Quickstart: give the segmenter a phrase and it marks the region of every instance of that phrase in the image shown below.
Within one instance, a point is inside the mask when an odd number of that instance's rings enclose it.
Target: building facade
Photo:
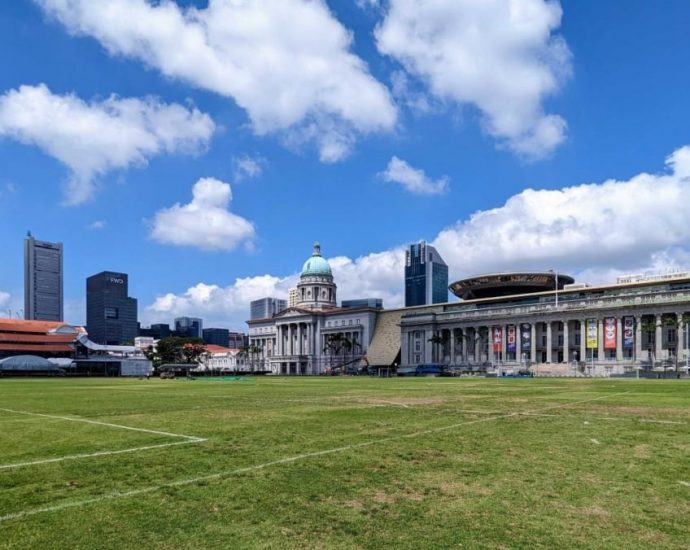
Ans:
[[[286,300],[271,297],[267,297],[258,300],[250,301],[250,319],[252,320],[268,318],[272,317],[276,315],[287,308],[288,304]]]
[[[187,317],[174,318],[175,331],[176,335],[181,337],[196,338],[203,338],[203,321],[201,318]]]
[[[344,308],[357,307],[367,307],[377,309],[383,309],[383,300],[379,298],[367,298],[363,299],[359,299],[343,300],[340,306]]]
[[[295,290],[295,304],[271,318],[248,321],[250,344],[259,350],[254,359],[258,369],[276,374],[319,374],[333,370],[361,367],[366,364],[366,353],[372,338],[376,323],[377,309],[366,307],[338,308],[337,303],[337,288],[329,264],[321,255],[320,245],[316,243],[311,257],[304,262],[299,282]]]
[[[405,306],[408,307],[448,302],[448,267],[434,247],[423,241],[417,244],[412,244],[406,252],[405,267]]]
[[[36,240],[29,232],[24,242],[24,289],[25,293],[24,306],[24,316],[26,320],[62,321],[64,316],[63,287],[63,244]]]
[[[604,286],[568,285],[563,289],[469,300],[432,307],[405,310],[401,318],[401,366],[411,366],[423,363],[436,363],[473,368],[479,366],[493,368],[500,366],[537,369],[558,374],[600,374],[628,372],[635,369],[680,370],[687,368],[690,321],[690,274],[680,274],[674,277],[656,277]]]
[[[210,344],[227,348],[229,347],[229,330],[221,328],[208,328],[202,330],[203,340],[206,344]]]
[[[87,331],[92,342],[105,345],[121,345],[127,342],[133,342],[138,333],[137,314],[137,300],[128,296],[128,275],[124,273],[105,271],[87,278],[86,285],[86,310]]]

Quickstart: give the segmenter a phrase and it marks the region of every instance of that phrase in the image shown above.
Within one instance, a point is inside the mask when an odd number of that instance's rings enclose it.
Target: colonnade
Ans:
[[[437,322],[435,327],[408,327],[403,333],[403,362],[408,364],[436,362],[455,365],[483,363],[568,363],[580,361],[615,362],[631,362],[660,361],[675,358],[685,359],[688,349],[688,330],[690,323],[690,314],[686,309],[656,313],[604,314],[597,316],[585,314],[578,318],[517,319],[510,322],[466,323],[455,326]]]

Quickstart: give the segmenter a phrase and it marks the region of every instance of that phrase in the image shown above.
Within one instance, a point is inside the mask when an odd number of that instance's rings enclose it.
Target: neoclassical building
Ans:
[[[431,362],[470,367],[477,365],[534,367],[540,365],[578,367],[581,372],[619,372],[641,366],[648,368],[683,368],[688,359],[688,334],[690,326],[690,272],[652,277],[632,277],[620,279],[616,284],[597,286],[574,284],[571,277],[548,272],[491,274],[455,282],[449,288],[464,300],[431,308],[409,309],[401,314],[401,364],[407,366]]]
[[[278,374],[320,374],[330,369],[349,365],[360,366],[366,363],[366,354],[373,335],[379,309],[368,307],[339,308],[337,304],[337,287],[328,261],[322,257],[319,243],[315,243],[312,255],[304,262],[296,292],[295,304],[273,317],[248,321],[250,346],[257,351],[257,362],[262,370]]]

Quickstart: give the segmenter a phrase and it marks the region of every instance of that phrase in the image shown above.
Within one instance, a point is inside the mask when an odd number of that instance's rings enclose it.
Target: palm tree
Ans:
[[[443,356],[443,351],[449,339],[448,332],[442,331],[439,333],[437,333],[431,336],[428,340],[432,345],[436,347],[437,353],[436,352],[437,359],[439,355],[438,350],[440,345],[441,349],[441,356]],[[439,362],[442,362],[443,357],[440,358]]]
[[[256,356],[262,352],[262,348],[254,344],[250,344],[246,350],[249,355],[250,359],[250,367],[252,374],[255,370]]]

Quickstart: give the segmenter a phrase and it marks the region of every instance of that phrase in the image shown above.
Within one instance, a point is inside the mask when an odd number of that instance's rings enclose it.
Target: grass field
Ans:
[[[109,379],[0,380],[0,547],[7,548],[432,548],[461,546],[468,548],[690,548],[690,382],[674,381],[444,379],[266,378],[246,381],[174,381]]]

